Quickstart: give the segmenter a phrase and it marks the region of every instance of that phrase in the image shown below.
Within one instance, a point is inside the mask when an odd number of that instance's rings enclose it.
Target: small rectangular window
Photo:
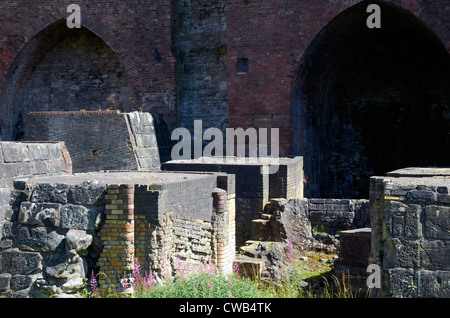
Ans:
[[[237,73],[240,74],[246,74],[249,70],[249,60],[246,58],[241,58],[237,60]]]

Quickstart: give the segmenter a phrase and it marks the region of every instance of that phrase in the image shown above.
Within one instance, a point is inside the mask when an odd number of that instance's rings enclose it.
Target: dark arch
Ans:
[[[364,1],[344,11],[331,21],[315,38],[304,54],[294,81],[291,99],[292,148],[295,155],[304,155],[304,169],[307,180],[305,195],[311,197],[335,197],[347,198],[368,197],[370,175],[383,175],[389,171],[408,166],[440,166],[449,164],[450,142],[449,128],[450,124],[450,56],[441,41],[424,23],[411,13],[395,5],[382,1]],[[366,25],[367,14],[366,9],[370,3],[378,3],[381,8],[381,29],[369,29]]]
[[[128,77],[123,64],[117,55],[105,41],[85,27],[71,29],[67,27],[65,19],[60,19],[46,27],[35,35],[23,48],[11,65],[5,79],[0,100],[0,110],[2,114],[0,121],[0,140],[20,140],[24,138],[24,130],[26,113],[33,111],[44,111],[61,110],[66,111],[118,109],[125,111],[131,110],[136,102],[136,95],[132,83]]]

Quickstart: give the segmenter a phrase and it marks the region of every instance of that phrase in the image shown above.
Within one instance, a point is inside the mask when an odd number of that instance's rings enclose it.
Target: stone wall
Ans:
[[[370,226],[369,208],[369,202],[365,200],[313,199],[300,198],[291,200],[281,199],[271,199],[258,219],[253,220],[252,225],[252,240],[265,240],[279,242],[285,242],[288,240],[292,243],[294,248],[301,250],[312,248],[312,249],[323,250],[334,253],[338,251],[340,246],[339,241],[339,236],[341,232],[362,227],[366,227]]]
[[[312,226],[316,226],[326,232],[334,235],[343,230],[368,227],[370,226],[369,205],[369,201],[363,199],[359,200],[341,199],[308,199],[308,216]]]
[[[16,199],[10,203],[13,214],[6,219],[1,239],[0,262],[0,275],[1,279],[0,294],[7,297],[29,297],[38,298],[54,296],[59,297],[67,297],[76,293],[83,287],[83,279],[96,268],[96,263],[102,248],[102,243],[96,233],[101,225],[104,206],[104,198],[105,184],[94,182],[72,187],[67,184],[54,182],[48,183],[35,183],[31,181],[16,181],[12,196]]]
[[[236,181],[236,186],[235,190],[236,196],[236,246],[241,246],[248,240],[252,238],[252,220],[259,218],[260,214],[264,209],[265,204],[269,202],[269,198],[282,197],[289,199],[303,197],[303,159],[300,157],[290,159],[286,158],[282,158],[274,159],[273,161],[255,158],[214,158],[202,158],[191,160],[174,160],[163,163],[162,169],[168,171],[202,171],[221,172],[235,175]],[[262,174],[262,167],[269,163],[278,165],[278,172],[271,174]]]
[[[105,295],[109,290],[119,293],[131,292],[133,267],[137,261],[145,272],[152,270],[157,279],[173,279],[181,269],[193,271],[202,263],[214,262],[223,273],[231,273],[235,250],[234,221],[234,177],[223,174],[200,173],[196,174],[174,173],[110,172],[40,177],[15,181],[11,204],[12,214],[7,216],[0,240],[0,295],[8,297],[77,297],[83,286],[83,279],[96,274],[100,292]],[[215,188],[219,177],[220,184],[224,189]]]
[[[83,172],[107,170],[127,170],[154,171],[160,169],[160,160],[158,143],[154,121],[150,113],[136,112],[122,114],[117,111],[74,111],[72,112],[40,112],[27,114],[26,140],[35,141],[64,141],[71,155],[74,172]]]
[[[449,193],[450,185],[448,177],[448,169],[417,168],[398,171],[387,177],[371,177],[370,206],[372,230],[372,244],[370,261],[380,266],[382,272],[380,295],[386,297],[449,297],[450,265],[449,229],[450,197]]]
[[[368,289],[367,279],[371,273],[367,271],[370,263],[369,259],[371,251],[371,228],[358,228],[353,230],[341,231],[339,237],[339,251],[338,258],[334,263],[333,271],[335,276],[350,287],[352,292],[358,297],[364,297],[368,296],[373,297],[377,295],[378,289]]]
[[[13,180],[20,177],[24,177],[43,176],[51,174],[56,174],[71,173],[72,169],[70,156],[66,148],[64,143],[27,143],[5,142],[0,142],[0,235],[5,218],[10,218],[13,213],[10,207],[10,200],[16,200],[10,195],[13,188]]]

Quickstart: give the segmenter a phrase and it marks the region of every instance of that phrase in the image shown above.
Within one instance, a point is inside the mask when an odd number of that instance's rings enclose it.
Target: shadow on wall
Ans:
[[[43,111],[119,110],[126,111],[137,109],[137,97],[123,65],[116,54],[102,39],[86,28],[74,29],[67,28],[65,18],[53,23],[38,33],[34,38],[29,41],[12,64],[6,77],[5,84],[1,98],[1,108],[4,115],[0,120],[0,134],[1,140],[23,140],[26,114],[30,112]]]
[[[293,153],[305,157],[305,175],[308,181],[305,187],[305,197],[350,198],[368,198],[370,175],[384,175],[388,172],[406,166],[441,166],[447,164],[450,141],[450,120],[448,116],[450,100],[450,56],[438,37],[420,20],[410,12],[390,3],[381,2],[381,29],[369,29],[366,25],[368,1],[364,1],[343,12],[330,22],[316,37],[303,56],[293,87],[291,105],[292,135]]]

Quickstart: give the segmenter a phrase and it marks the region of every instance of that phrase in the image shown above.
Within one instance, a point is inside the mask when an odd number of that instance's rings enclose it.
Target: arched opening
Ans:
[[[68,111],[117,109],[124,111],[131,110],[136,102],[136,98],[134,90],[123,65],[113,50],[99,37],[85,27],[71,29],[67,27],[66,20],[62,19],[53,23],[41,31],[27,43],[12,64],[7,75],[2,92],[0,108],[2,115],[0,122],[0,140],[21,140],[25,137],[26,113],[37,111]]]
[[[304,156],[304,167],[306,178],[305,197],[368,198],[370,175],[384,175],[389,171],[410,166],[443,166],[449,164],[450,142],[450,56],[438,37],[420,20],[410,12],[387,2],[377,2],[381,9],[381,29],[368,29],[366,22],[368,15],[365,8],[374,1],[364,1],[339,14],[317,35],[303,56],[294,82],[291,100],[292,144],[294,154]]]

